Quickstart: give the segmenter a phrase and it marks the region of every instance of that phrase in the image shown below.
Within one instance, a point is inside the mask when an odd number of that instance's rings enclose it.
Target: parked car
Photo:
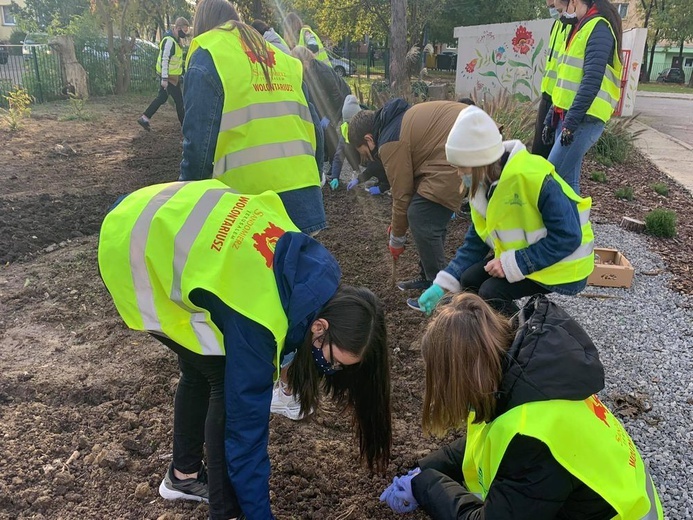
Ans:
[[[678,83],[682,84],[685,83],[685,75],[684,71],[680,68],[667,68],[662,71],[658,76],[656,80],[658,82],[674,83]]]
[[[331,51],[327,51],[328,57],[333,68],[337,74],[343,77],[352,75],[356,73],[356,64],[350,60],[344,58],[337,55]]]
[[[131,60],[135,61],[146,58],[154,57],[158,56],[158,46],[154,43],[144,40],[136,39],[131,56]],[[110,56],[108,49],[108,39],[102,38],[97,41],[85,44],[83,52],[90,55],[107,60]],[[120,40],[117,36],[114,40],[114,44],[116,47],[120,45]]]
[[[32,57],[32,47],[36,45],[46,45],[49,41],[49,35],[46,33],[27,33],[22,43],[22,53],[26,61]]]
[[[9,57],[9,50],[5,42],[0,41],[0,65],[4,65],[4,64],[8,63]]]

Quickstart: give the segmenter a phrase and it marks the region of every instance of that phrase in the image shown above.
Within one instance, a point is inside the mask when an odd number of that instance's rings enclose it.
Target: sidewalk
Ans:
[[[692,146],[636,120],[631,127],[635,130],[643,130],[637,138],[635,144],[638,149],[662,171],[681,184],[693,195],[693,150]]]
[[[637,97],[654,97],[658,98],[681,99],[685,99],[693,101],[693,93],[684,93],[662,92],[655,92],[643,91],[637,90]]]

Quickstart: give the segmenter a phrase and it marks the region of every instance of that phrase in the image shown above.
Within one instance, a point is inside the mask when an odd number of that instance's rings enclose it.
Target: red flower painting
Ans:
[[[471,60],[465,67],[466,72],[469,73],[473,73],[475,69],[478,59],[474,58],[476,59]]]
[[[527,54],[531,49],[534,44],[532,32],[528,31],[524,26],[520,25],[516,30],[516,34],[512,41],[513,50],[517,53],[522,54]]]

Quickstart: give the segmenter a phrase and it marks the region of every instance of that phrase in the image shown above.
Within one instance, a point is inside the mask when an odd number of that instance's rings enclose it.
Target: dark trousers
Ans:
[[[421,276],[427,280],[432,281],[440,270],[446,266],[444,246],[448,224],[452,216],[453,211],[439,204],[429,200],[416,193],[412,198],[407,213],[411,233],[419,253],[421,272]]]
[[[542,93],[542,97],[538,107],[537,118],[535,124],[535,130],[531,153],[547,158],[553,146],[553,142],[549,145],[544,144],[542,140],[542,133],[546,116],[551,104],[551,99]]]
[[[468,268],[460,277],[460,282],[462,289],[476,293],[493,308],[506,316],[510,317],[520,310],[513,300],[539,293],[546,294],[551,291],[528,279],[513,283],[508,282],[506,278],[496,278],[489,275],[484,269],[489,260],[485,259]]]
[[[184,107],[182,93],[180,86],[180,84],[174,85],[169,82],[167,88],[160,87],[157,96],[143,113],[149,120],[167,100],[169,95],[171,96],[175,104],[178,118],[181,125],[183,124],[184,116]]]
[[[184,473],[196,473],[200,468],[206,446],[209,500],[209,519],[214,520],[225,520],[239,516],[241,511],[236,494],[229,480],[225,455],[225,418],[224,395],[225,356],[204,356],[192,352],[169,339],[154,336],[178,355],[178,361],[181,372],[174,403],[173,450],[173,467]]]

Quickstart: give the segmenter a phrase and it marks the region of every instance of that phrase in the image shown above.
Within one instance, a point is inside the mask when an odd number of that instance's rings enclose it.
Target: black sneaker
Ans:
[[[146,131],[150,131],[151,129],[149,120],[147,118],[146,120],[144,116],[141,116],[137,121]]]
[[[202,501],[208,503],[208,491],[206,467],[203,463],[198,473],[197,478],[192,478],[180,480],[173,475],[173,463],[171,463],[165,476],[159,487],[159,493],[165,500],[175,500],[179,499],[195,501]]]
[[[397,288],[402,291],[409,290],[415,290],[424,291],[429,288],[432,284],[432,282],[421,277],[419,277],[414,279],[406,281],[401,281],[396,284]]]
[[[417,298],[408,298],[407,300],[407,304],[410,308],[420,312],[424,312],[424,311],[420,306]]]

